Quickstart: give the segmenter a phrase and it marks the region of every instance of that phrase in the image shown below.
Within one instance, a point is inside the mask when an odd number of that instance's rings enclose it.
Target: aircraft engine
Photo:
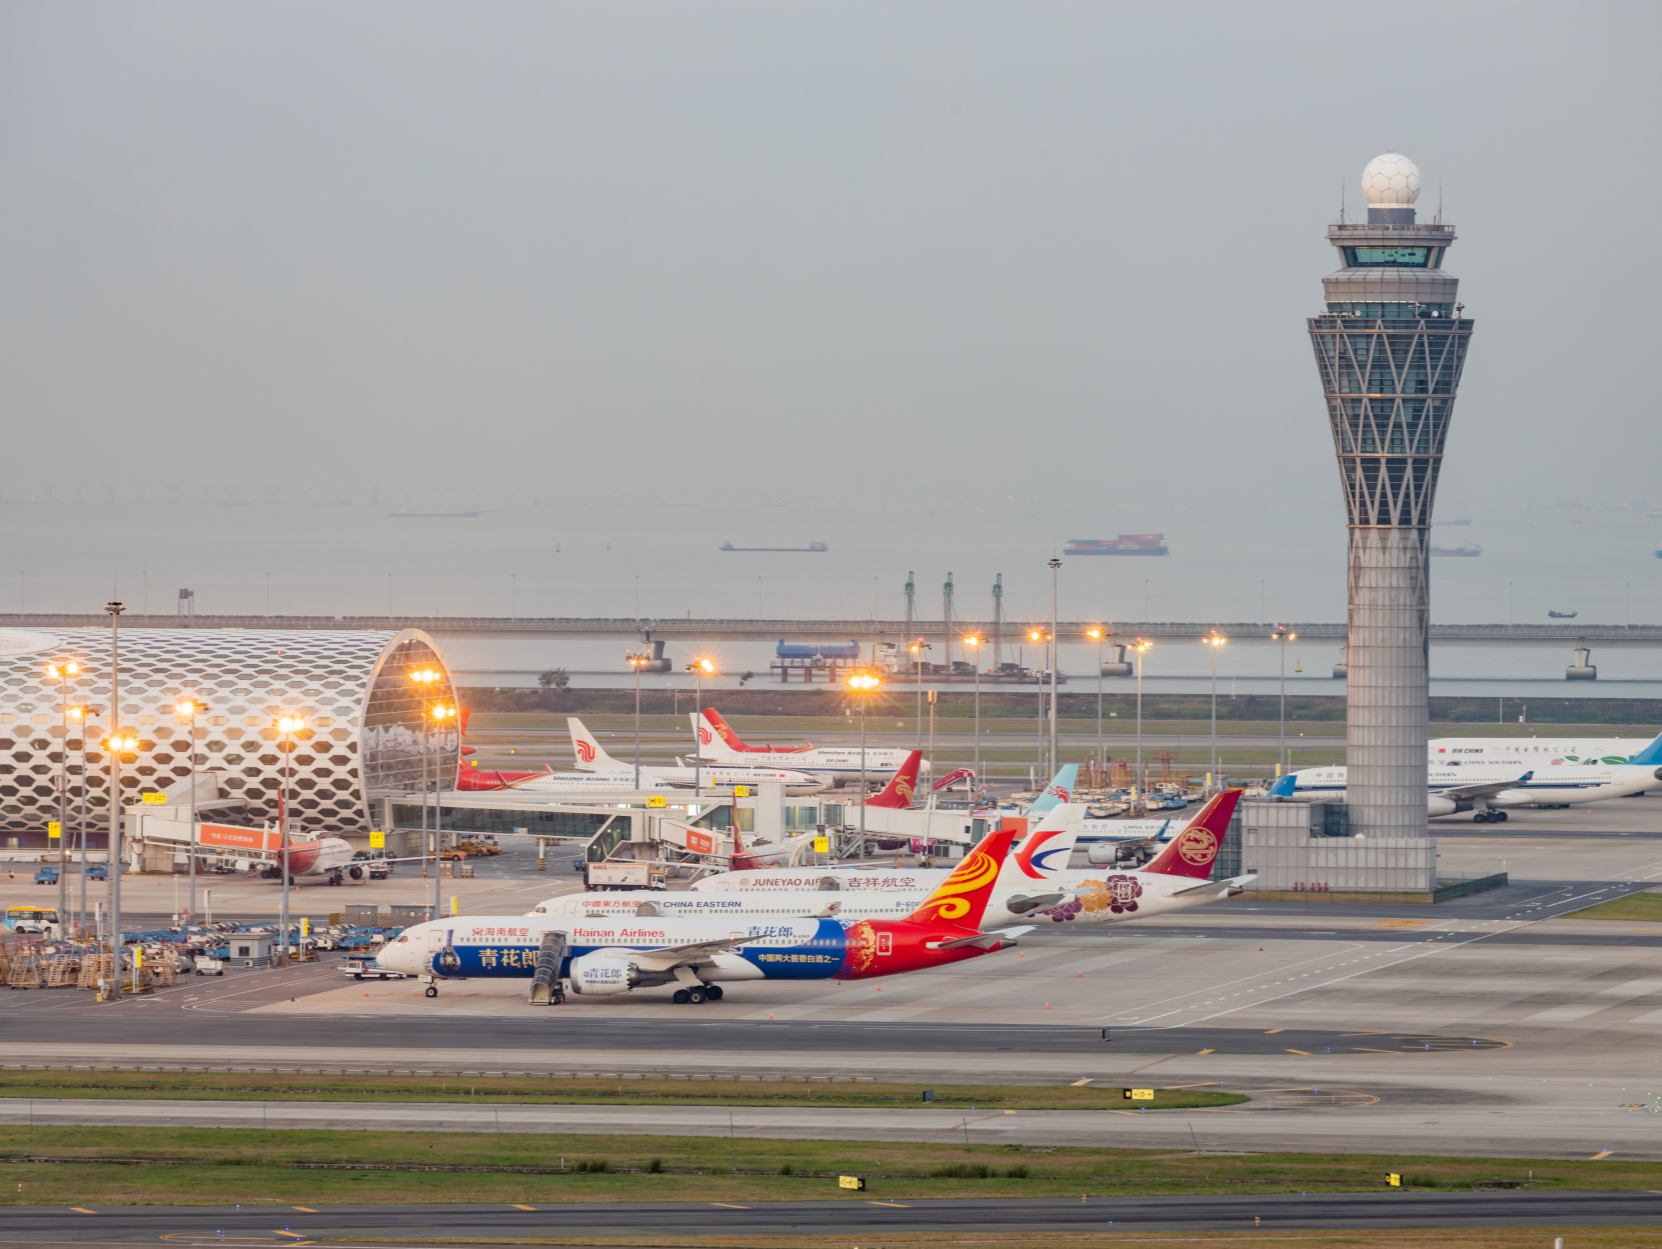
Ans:
[[[356,882],[365,879],[365,870],[361,865],[355,864],[345,867],[345,875]]]
[[[1428,798],[1428,815],[1434,817],[1455,814],[1459,809],[1458,805],[1451,799],[1433,796]]]
[[[640,981],[638,970],[623,952],[598,951],[571,961],[568,972],[572,992],[581,995],[609,995],[627,992]]]
[[[1130,847],[1114,843],[1094,842],[1087,847],[1087,862],[1093,865],[1107,865],[1117,863],[1124,853],[1125,857],[1134,857]]]

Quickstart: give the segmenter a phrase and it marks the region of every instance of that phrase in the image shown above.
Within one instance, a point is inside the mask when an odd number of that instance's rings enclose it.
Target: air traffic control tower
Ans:
[[[1368,204],[1367,224],[1339,223],[1327,230],[1343,266],[1324,280],[1325,312],[1308,322],[1335,443],[1349,523],[1347,796],[1350,830],[1369,838],[1427,838],[1428,620],[1428,539],[1446,435],[1473,325],[1462,316],[1457,279],[1442,267],[1455,230],[1439,222],[1416,224],[1419,171],[1406,157],[1388,152],[1367,165],[1362,180]]]

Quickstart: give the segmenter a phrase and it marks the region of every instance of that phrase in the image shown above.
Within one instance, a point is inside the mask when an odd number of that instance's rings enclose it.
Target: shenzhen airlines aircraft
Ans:
[[[803,771],[785,770],[764,766],[731,766],[707,764],[700,768],[643,764],[641,771],[643,782],[650,776],[669,785],[691,787],[697,779],[706,788],[723,788],[769,782],[786,784],[786,795],[804,796],[822,792],[831,786],[827,780]],[[568,717],[568,725],[580,771],[615,775],[626,772],[633,778],[633,767],[611,757],[578,718]]]
[[[1217,794],[1155,858],[1139,870],[1121,871],[1105,868],[1069,869],[1066,854],[1048,859],[1044,843],[1024,844],[1017,856],[1031,852],[1026,872],[1032,880],[1070,896],[1052,906],[1032,914],[1058,922],[1099,922],[1158,914],[1229,896],[1256,877],[1251,875],[1212,880],[1212,869],[1242,791],[1234,788]],[[797,892],[834,889],[851,893],[922,892],[936,885],[944,870],[802,868],[749,870],[715,875],[693,882],[687,893]]]
[[[568,977],[572,992],[585,996],[616,995],[637,989],[674,986],[673,1001],[694,1004],[723,998],[723,982],[774,979],[805,981],[864,979],[939,967],[1009,947],[1030,927],[983,932],[980,925],[1015,834],[1004,830],[987,836],[913,911],[895,919],[784,918],[741,922],[723,916],[590,919],[570,917],[512,915],[449,917],[415,925],[384,947],[378,958],[380,965],[428,979],[427,997],[436,997],[438,980],[478,977],[533,978],[533,1000],[559,999],[557,978]]]
[[[858,746],[850,747],[759,747],[746,745],[716,711],[707,708],[702,711],[702,724],[698,713],[690,714],[700,756],[726,766],[752,766],[761,763],[788,767],[826,776],[839,786],[858,781],[861,771],[861,752]],[[904,749],[868,746],[865,752],[865,775],[871,779],[882,779],[894,773],[904,762],[909,752]],[[924,761],[921,769],[927,774],[931,769],[930,762]]]
[[[646,901],[629,894],[602,892],[561,895],[544,900],[529,914],[596,917],[615,916],[787,916],[852,920],[905,917],[926,899],[929,886],[899,891],[863,890],[852,898],[827,888],[810,868],[801,874],[809,883],[797,891],[739,890],[728,892],[686,890],[659,894]],[[1056,806],[1023,841],[1022,848],[1008,854],[988,903],[983,926],[996,926],[1066,902],[1071,898],[1054,885],[1064,874],[1085,810],[1082,804]]]
[[[609,793],[616,792],[667,792],[678,787],[643,769],[639,786],[635,785],[633,768],[631,764],[625,772],[592,773],[547,771],[539,773],[488,771],[470,767],[459,768],[457,790],[463,792],[491,792],[515,789],[532,791],[585,792]]]
[[[1572,764],[1561,759],[1487,758],[1466,762],[1435,763],[1428,766],[1428,815],[1434,818],[1476,809],[1478,822],[1504,822],[1507,818],[1505,807],[1564,807],[1635,795],[1662,785],[1662,743],[1654,743],[1628,764],[1608,765],[1599,762]],[[1268,790],[1270,796],[1299,801],[1345,800],[1347,768],[1345,766],[1309,768],[1283,776]]]

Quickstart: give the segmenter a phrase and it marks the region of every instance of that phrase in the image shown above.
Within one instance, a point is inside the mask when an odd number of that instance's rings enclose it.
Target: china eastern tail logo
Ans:
[[[1065,830],[1055,829],[1035,833],[1028,839],[1028,843],[1016,855],[1017,864],[1025,875],[1031,879],[1040,880],[1065,868],[1072,849],[1065,839],[1058,845],[1058,839],[1063,839]],[[1051,862],[1058,856],[1062,857],[1060,863]]]
[[[575,744],[576,755],[580,761],[586,764],[594,762],[596,755],[595,746],[588,741],[578,740]]]

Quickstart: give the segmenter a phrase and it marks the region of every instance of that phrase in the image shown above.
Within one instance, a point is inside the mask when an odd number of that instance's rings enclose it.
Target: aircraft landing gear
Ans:
[[[438,991],[435,985],[429,985],[425,990],[425,996],[431,998],[436,998],[438,995]]]
[[[672,1002],[675,1004],[687,1004],[690,1000],[690,995],[688,990],[684,989],[676,989],[672,996]]]
[[[1487,823],[1506,822],[1509,816],[1506,812],[1492,809],[1479,811],[1474,815],[1473,822],[1480,823]]]
[[[715,1001],[721,1000],[724,995],[723,988],[718,985],[713,984],[705,986],[705,992],[708,1000]]]
[[[692,1004],[703,1004],[707,998],[707,991],[703,988],[695,988],[686,990],[688,1002]]]

